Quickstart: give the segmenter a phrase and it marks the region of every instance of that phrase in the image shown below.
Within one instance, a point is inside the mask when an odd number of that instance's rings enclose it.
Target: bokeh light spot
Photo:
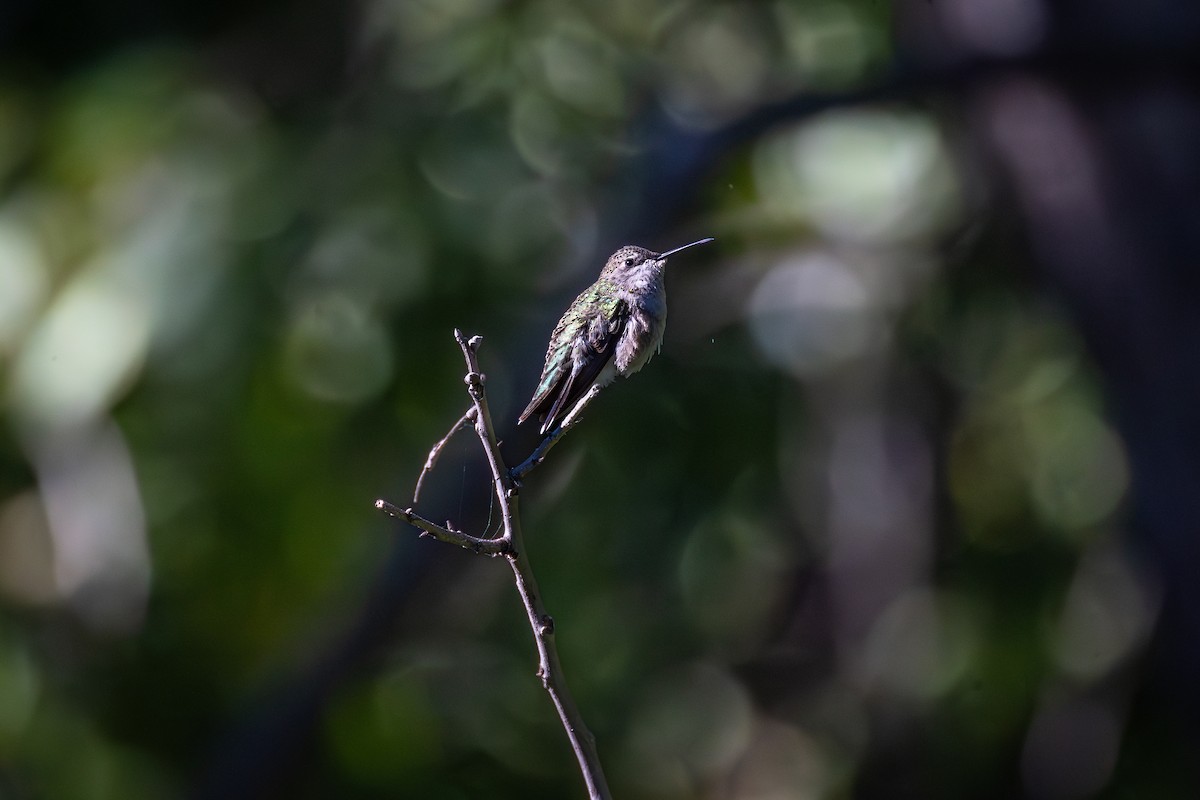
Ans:
[[[385,387],[392,374],[392,354],[390,342],[381,323],[344,295],[329,292],[301,305],[290,325],[286,348],[286,362],[289,375],[309,394],[323,401],[350,404],[359,403],[376,395]]]
[[[871,308],[872,299],[867,288],[854,272],[830,254],[810,253],[789,259],[768,273],[751,295],[748,312],[751,330],[759,347],[771,362],[800,377],[807,377],[838,365],[865,352],[872,345],[882,341],[884,333]]]
[[[965,672],[974,654],[973,627],[956,597],[915,588],[898,597],[876,622],[868,637],[860,662],[861,675],[869,685],[883,691],[919,699],[931,699],[946,693]]]
[[[769,620],[769,612],[779,601],[785,578],[794,563],[784,543],[771,529],[747,519],[732,517],[707,521],[691,532],[679,562],[679,578],[689,616],[695,626],[719,645],[737,652],[756,648]]]
[[[1034,506],[1039,515],[1052,525],[1072,530],[1095,524],[1109,516],[1123,497],[1129,482],[1129,470],[1120,437],[1101,419],[1085,407],[1059,405],[1030,416],[1028,436],[1032,451],[1031,483]]]
[[[1118,550],[1107,544],[1097,544],[1085,555],[1069,588],[1059,620],[1052,631],[1051,648],[1058,666],[1077,680],[1098,681],[1130,656],[1148,637],[1157,614],[1158,593],[1143,577],[1139,576]]]
[[[130,292],[108,273],[86,270],[59,295],[30,337],[13,368],[9,397],[17,414],[31,423],[54,426],[75,424],[106,410],[123,392],[139,371],[150,340],[150,313],[141,297]]]
[[[743,754],[751,739],[753,715],[750,699],[743,686],[723,669],[710,664],[698,664],[649,683],[646,695],[637,707],[638,715],[631,723],[626,756],[629,777],[651,791],[677,792],[724,771]]]
[[[11,221],[0,220],[0,358],[11,355],[46,294],[48,286],[47,269],[35,240]]]
[[[953,219],[959,191],[947,150],[933,121],[923,115],[861,110],[831,113],[763,141],[756,149],[754,159],[755,181],[767,212],[785,219],[806,220],[817,226],[827,237],[858,242],[892,242],[924,236],[943,228]]]

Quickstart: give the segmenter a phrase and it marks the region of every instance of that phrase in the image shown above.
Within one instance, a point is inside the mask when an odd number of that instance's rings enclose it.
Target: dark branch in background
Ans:
[[[409,509],[402,509],[384,500],[376,500],[376,507],[420,529],[422,534],[489,556],[502,556],[508,560],[536,643],[539,661],[537,674],[553,703],[576,756],[590,797],[596,800],[610,797],[592,734],[588,730],[568,690],[556,650],[554,621],[544,608],[533,572],[525,552],[518,509],[519,492],[516,478],[503,461],[493,427],[484,386],[486,377],[478,370],[477,351],[482,339],[478,336],[467,339],[456,329],[455,338],[461,347],[467,368],[465,381],[473,405],[432,449],[418,481],[418,495],[420,483],[432,468],[445,444],[458,431],[472,424],[487,456],[502,519],[502,533],[495,539],[478,538],[431,522]],[[527,474],[571,425],[595,392],[588,393],[565,420],[543,443],[536,461],[527,460],[519,469],[521,475]]]
[[[1105,91],[1140,80],[1162,80],[1169,75],[1200,75],[1200,50],[1189,40],[1174,46],[1141,47],[1106,43],[1044,49],[1036,53],[1010,57],[969,56],[921,64],[898,61],[861,88],[830,92],[804,91],[778,101],[757,106],[723,126],[703,131],[689,130],[654,105],[639,122],[641,157],[632,159],[615,181],[602,219],[611,222],[597,250],[607,251],[614,244],[653,238],[654,234],[680,222],[704,195],[700,188],[726,156],[780,127],[804,121],[831,110],[883,103],[927,102],[949,94],[959,101],[998,78],[1015,75],[1032,75],[1095,94],[1099,88]]]

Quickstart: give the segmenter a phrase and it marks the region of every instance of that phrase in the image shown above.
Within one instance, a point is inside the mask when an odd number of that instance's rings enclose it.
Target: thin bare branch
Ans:
[[[433,445],[416,483],[413,495],[413,504],[419,502],[419,497],[424,480],[432,471],[442,451],[454,435],[459,431],[471,425],[478,410],[472,405],[452,427],[445,436]]]
[[[509,471],[500,451],[489,409],[485,386],[486,379],[479,369],[477,352],[483,338],[476,336],[467,339],[458,329],[454,333],[467,365],[466,384],[473,405],[431,450],[414,493],[414,502],[424,478],[431,470],[446,442],[459,430],[472,423],[487,457],[492,474],[495,494],[501,510],[503,533],[495,539],[482,539],[435,524],[409,509],[402,509],[384,500],[376,500],[376,507],[419,528],[422,534],[484,554],[504,556],[508,561],[532,631],[538,653],[537,674],[553,703],[578,761],[591,800],[610,800],[611,796],[600,762],[594,738],[587,728],[566,684],[556,647],[554,620],[546,611],[524,547],[519,512],[519,487],[517,476],[525,474],[544,458],[546,452],[574,423],[582,409],[595,394],[592,389],[535,452],[536,460],[528,460],[517,470]]]
[[[466,384],[477,409],[475,428],[490,463],[504,527],[502,538],[511,542],[512,547],[506,555],[514,574],[514,580],[527,614],[539,656],[538,674],[554,705],[574,751],[591,798],[601,800],[611,797],[601,765],[594,737],[588,729],[569,691],[557,653],[553,618],[545,611],[533,571],[524,548],[518,507],[519,497],[518,487],[503,460],[494,431],[484,387],[485,380],[478,366],[477,351],[482,339],[478,335],[467,339],[456,329],[455,334],[467,365]],[[577,405],[571,416],[581,409]]]
[[[520,464],[510,471],[511,478],[519,485],[525,476],[543,461],[551,448],[575,425],[584,409],[600,392],[600,387],[593,385],[580,399],[558,426],[548,434],[533,452]]]
[[[467,367],[467,374],[464,379],[475,408],[475,429],[485,452],[493,477],[494,488],[501,511],[505,538],[512,538],[513,518],[517,489],[509,477],[494,430],[484,386],[486,379],[479,369],[477,351],[483,337],[477,335],[468,339],[456,328],[453,334],[462,351]]]
[[[485,539],[477,537],[439,525],[415,513],[412,508],[401,508],[383,499],[376,499],[375,507],[396,518],[400,519],[421,530],[423,536],[427,535],[440,541],[459,546],[477,553],[491,556],[507,555],[511,548],[511,543],[502,538],[492,539]]]

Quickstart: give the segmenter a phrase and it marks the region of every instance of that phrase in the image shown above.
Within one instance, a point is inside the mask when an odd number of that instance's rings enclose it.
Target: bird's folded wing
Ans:
[[[542,434],[551,429],[557,422],[587,391],[608,362],[612,359],[629,319],[629,307],[624,301],[617,300],[610,314],[598,313],[582,325],[578,335],[571,343],[572,352],[550,381],[543,380],[542,387],[520,418],[522,422],[533,413],[545,413],[546,417],[541,429]]]

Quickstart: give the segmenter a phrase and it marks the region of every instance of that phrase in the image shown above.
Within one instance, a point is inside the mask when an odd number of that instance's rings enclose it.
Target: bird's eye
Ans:
[[[631,256],[626,258],[624,263],[626,267],[630,267],[634,265],[637,260],[635,256]]]

